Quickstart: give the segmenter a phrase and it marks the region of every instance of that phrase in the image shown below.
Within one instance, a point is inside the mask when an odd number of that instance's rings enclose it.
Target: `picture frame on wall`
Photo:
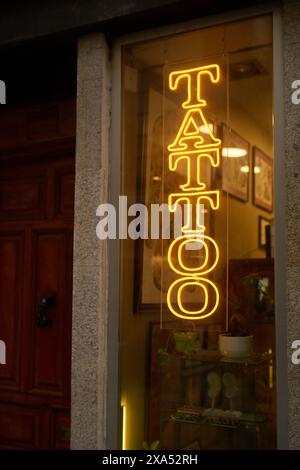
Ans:
[[[261,248],[265,248],[267,244],[267,235],[268,227],[270,227],[272,225],[273,221],[272,219],[269,219],[262,216],[259,216],[259,224],[258,228],[259,246]]]
[[[143,114],[145,118],[141,124],[140,135],[141,133],[140,151],[141,155],[138,180],[137,194],[139,202],[145,204],[150,214],[151,204],[160,204],[167,201],[163,200],[164,194],[163,170],[164,154],[164,142],[163,129],[164,125],[163,106],[163,97],[159,88],[152,88],[150,87],[145,90],[145,96],[143,106]],[[166,291],[169,280],[163,275],[164,265],[167,260],[167,244],[168,240],[154,239],[136,239],[135,246],[134,287],[134,302],[133,309],[134,313],[150,312],[149,313],[160,311],[161,305],[162,293]],[[179,178],[178,176],[174,178],[174,187],[178,184]],[[172,107],[171,102],[167,106]]]
[[[244,202],[247,202],[249,198],[249,184],[250,162],[250,143],[236,132],[223,123],[221,127],[222,151],[221,149],[222,169],[222,190],[232,196]]]
[[[261,150],[257,147],[253,147],[253,201],[254,205],[271,213],[273,212],[273,159],[267,155]]]

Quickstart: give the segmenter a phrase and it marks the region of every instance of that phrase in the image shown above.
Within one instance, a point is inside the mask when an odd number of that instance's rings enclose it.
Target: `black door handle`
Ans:
[[[36,325],[39,327],[50,327],[52,324],[52,319],[49,317],[48,310],[54,307],[55,303],[55,295],[53,294],[45,294],[42,298],[38,304],[36,314]]]

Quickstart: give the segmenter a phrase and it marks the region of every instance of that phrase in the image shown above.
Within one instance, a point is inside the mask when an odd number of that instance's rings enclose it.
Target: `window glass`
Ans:
[[[272,18],[263,16],[125,46],[122,50],[122,197],[119,212],[128,211],[128,237],[122,236],[121,251],[120,347],[120,391],[122,446],[127,449],[140,449],[153,443],[161,449],[267,449],[276,447],[274,259],[274,233],[272,75]]]

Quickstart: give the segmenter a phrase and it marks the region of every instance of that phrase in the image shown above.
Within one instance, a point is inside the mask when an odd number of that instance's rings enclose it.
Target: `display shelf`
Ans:
[[[274,388],[274,358],[272,354],[254,354],[249,357],[241,359],[231,359],[223,357],[216,351],[199,351],[192,354],[179,354],[175,351],[170,353],[163,351],[160,362],[161,384],[161,395],[160,399],[161,415],[161,440],[165,448],[184,448],[187,434],[203,443],[201,448],[208,448],[208,435],[213,444],[209,444],[211,448],[270,448],[275,438],[275,426],[274,421],[275,411]],[[171,426],[176,426],[173,431]]]
[[[202,415],[199,419],[185,418],[179,415],[170,415],[170,421],[181,423],[191,424],[196,425],[206,425],[217,426],[228,428],[239,428],[243,427],[247,428],[262,425],[266,422],[266,417],[262,415],[247,413],[240,413],[239,417],[230,416],[228,413],[226,416],[227,410],[223,414],[212,416],[204,416]],[[208,408],[203,412],[214,410]]]

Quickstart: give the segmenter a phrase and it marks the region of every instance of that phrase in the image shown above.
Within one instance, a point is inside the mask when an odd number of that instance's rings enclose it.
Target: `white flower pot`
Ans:
[[[235,337],[227,333],[219,334],[219,349],[221,354],[226,357],[231,358],[244,358],[252,354],[253,350],[253,335],[245,336],[239,336]]]

